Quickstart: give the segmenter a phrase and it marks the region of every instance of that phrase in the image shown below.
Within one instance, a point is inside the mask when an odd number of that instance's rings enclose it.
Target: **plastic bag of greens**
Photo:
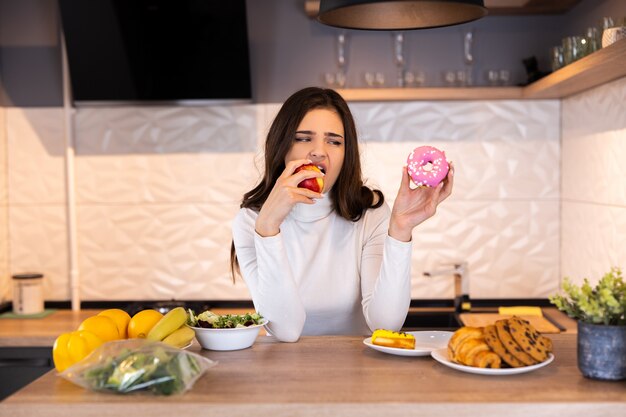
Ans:
[[[91,390],[118,393],[146,392],[158,395],[169,395],[182,393],[190,389],[198,378],[208,369],[216,365],[216,362],[197,354],[176,348],[161,342],[148,341],[144,339],[129,339],[109,342],[102,345],[84,359],[59,374],[62,377],[77,385]]]

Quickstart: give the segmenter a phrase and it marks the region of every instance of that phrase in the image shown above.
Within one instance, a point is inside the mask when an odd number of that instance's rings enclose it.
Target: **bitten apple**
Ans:
[[[302,181],[298,184],[298,188],[306,188],[315,192],[321,193],[323,189],[324,185],[323,178],[310,178]],[[310,170],[320,172],[322,171],[316,166],[312,164],[306,164],[298,167],[293,173],[296,173],[302,170]]]

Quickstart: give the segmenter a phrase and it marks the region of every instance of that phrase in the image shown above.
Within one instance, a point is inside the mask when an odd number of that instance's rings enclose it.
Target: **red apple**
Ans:
[[[321,193],[323,189],[324,185],[323,178],[310,178],[302,181],[298,184],[298,188],[306,188],[315,192]],[[322,171],[316,166],[312,164],[305,164],[295,169],[294,174],[302,170],[310,170],[320,172]]]

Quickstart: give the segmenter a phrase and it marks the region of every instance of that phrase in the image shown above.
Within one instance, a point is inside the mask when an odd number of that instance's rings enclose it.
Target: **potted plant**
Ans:
[[[610,272],[606,273],[594,288],[585,277],[582,287],[575,285],[566,277],[562,286],[564,294],[550,297],[550,301],[559,309],[578,321],[578,335],[577,339],[578,353],[578,366],[583,376],[594,379],[611,380],[617,380],[626,379],[626,284],[623,279],[621,269],[613,267]]]

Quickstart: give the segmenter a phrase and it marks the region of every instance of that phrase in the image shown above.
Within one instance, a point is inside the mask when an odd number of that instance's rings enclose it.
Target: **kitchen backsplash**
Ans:
[[[9,268],[8,255],[9,251],[8,244],[8,206],[7,183],[7,149],[6,133],[5,108],[0,106],[0,302],[4,301],[9,295]]]
[[[469,262],[472,298],[546,297],[556,291],[563,274],[579,281],[584,276],[597,277],[613,265],[626,264],[626,172],[621,161],[626,160],[626,114],[622,109],[626,98],[626,78],[561,101],[495,101],[351,103],[360,135],[365,173],[370,184],[381,188],[392,205],[402,164],[411,148],[427,143],[444,149],[457,168],[454,195],[442,205],[437,215],[414,232],[412,297],[417,298],[449,298],[452,294],[451,278],[423,279],[422,272],[447,261],[464,260]],[[228,271],[231,222],[242,194],[257,181],[262,160],[260,144],[279,105],[273,104],[220,107],[144,107],[79,109],[76,114],[76,183],[79,263],[82,299],[240,299],[250,297],[241,279],[233,286]],[[0,256],[0,293],[10,295],[10,273],[31,270],[44,271],[47,300],[69,300],[63,153],[63,111],[58,108],[0,108]]]
[[[563,100],[562,105],[562,178],[562,234],[561,271],[564,276],[569,276],[578,283],[585,277],[596,280],[612,266],[621,266],[626,273],[626,77],[582,94]]]
[[[228,271],[231,220],[237,211],[240,198],[258,179],[261,142],[279,105],[257,105],[203,108],[178,107],[158,108],[101,108],[79,109],[76,114],[76,191],[81,298],[85,300],[114,299],[240,299],[250,297],[242,281],[232,285]],[[559,279],[559,218],[560,102],[552,101],[482,101],[387,103],[351,103],[359,127],[365,172],[370,184],[380,187],[392,205],[403,164],[410,150],[423,143],[443,148],[457,169],[454,195],[440,208],[437,216],[416,229],[414,237],[412,297],[417,298],[449,298],[452,294],[452,279],[423,279],[422,272],[449,261],[468,260],[473,298],[545,297],[556,289]],[[63,112],[57,108],[7,108],[9,241],[10,271],[37,270],[44,272],[47,300],[69,299],[63,159]]]

